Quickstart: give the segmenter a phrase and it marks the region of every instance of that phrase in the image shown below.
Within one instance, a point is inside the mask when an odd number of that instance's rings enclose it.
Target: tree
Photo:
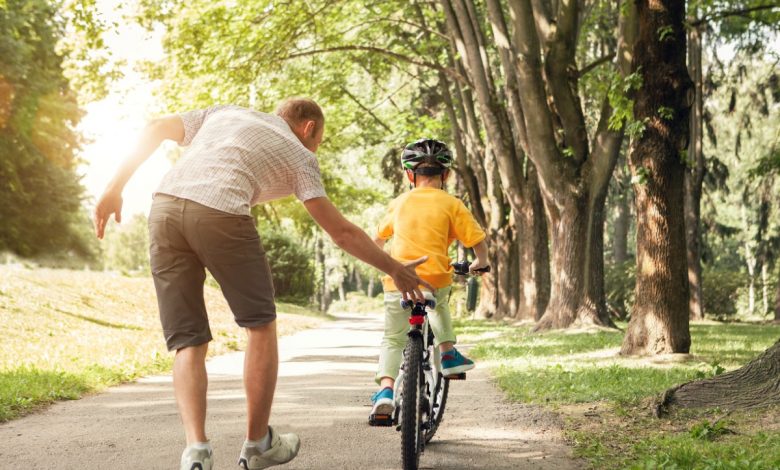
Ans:
[[[690,347],[689,316],[688,303],[689,299],[684,222],[684,186],[685,160],[683,154],[687,147],[691,81],[685,64],[686,38],[684,23],[684,3],[671,0],[642,0],[636,3],[639,24],[633,67],[642,76],[642,86],[636,91],[634,110],[636,119],[646,125],[641,135],[631,146],[629,162],[634,181],[637,222],[637,264],[635,304],[621,350],[622,354],[688,353]]]
[[[712,37],[711,43],[715,46],[725,43],[735,46],[737,54],[757,55],[763,52],[768,39],[779,31],[780,2],[763,0],[741,0],[724,2],[720,0],[701,0],[689,2],[688,25],[688,66],[694,87],[694,100],[692,109],[685,189],[686,239],[690,289],[689,307],[691,319],[701,319],[704,315],[702,292],[701,237],[701,200],[706,169],[703,140],[706,114],[704,107],[705,95],[704,84],[710,77],[705,80],[703,68],[703,47],[705,34]],[[710,34],[714,28],[718,34]]]
[[[656,415],[667,413],[672,407],[693,408],[719,408],[724,410],[747,409],[780,404],[780,340],[775,345],[741,368],[707,379],[694,381],[673,387],[665,392],[656,408]]]
[[[630,7],[624,8],[620,28],[612,27],[611,34],[615,46],[592,64],[578,68],[576,57],[586,11],[583,2],[539,2],[527,0],[508,1],[510,22],[499,1],[486,1],[488,22],[499,50],[497,66],[486,56],[480,31],[481,18],[474,2],[459,0],[442,0],[447,20],[447,33],[453,38],[474,93],[489,145],[495,157],[502,185],[515,219],[533,206],[520,192],[527,184],[518,175],[537,173],[551,238],[550,300],[536,328],[562,328],[577,324],[611,325],[605,302],[603,276],[603,213],[608,184],[621,146],[626,113],[615,113],[612,105],[617,103],[631,56],[630,46],[633,23]],[[603,86],[597,106],[601,111],[591,126],[580,99],[581,77],[614,57],[618,70],[609,75],[610,90]],[[500,77],[504,87],[502,101],[497,100],[498,93],[493,76]],[[612,7],[610,3],[588,2],[589,9]]]
[[[80,207],[83,190],[76,171],[77,153],[82,141],[74,129],[83,114],[63,72],[63,57],[57,51],[58,41],[62,40],[64,24],[56,6],[49,2],[9,0],[0,9],[0,182],[0,220],[0,250],[8,250],[24,257],[67,252],[86,257],[93,256],[92,246],[78,226],[83,223]]]

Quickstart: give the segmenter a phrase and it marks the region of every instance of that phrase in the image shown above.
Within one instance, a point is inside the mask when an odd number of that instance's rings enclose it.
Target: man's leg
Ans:
[[[207,402],[207,375],[205,365],[205,359],[209,343],[195,346],[182,348],[177,350],[174,362],[173,379],[175,395],[186,436],[187,445],[207,441],[205,430],[205,425]]]
[[[276,324],[276,320],[261,326],[247,328],[248,338],[248,343],[245,355],[244,370],[244,383],[247,400],[248,421],[247,426],[247,439],[252,441],[263,439],[268,432],[268,423],[277,380],[278,366],[278,354]]]

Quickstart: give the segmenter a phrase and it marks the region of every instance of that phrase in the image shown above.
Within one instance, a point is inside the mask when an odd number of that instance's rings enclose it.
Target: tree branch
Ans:
[[[462,83],[469,84],[468,80],[450,68],[442,66],[436,63],[417,59],[389,50],[374,46],[352,45],[345,45],[326,48],[302,51],[290,54],[279,60],[287,60],[314,55],[337,52],[356,51],[372,52],[390,57],[396,60],[401,61],[443,72],[448,76]]]
[[[579,70],[577,74],[578,78],[581,78],[592,70],[603,64],[611,61],[615,56],[614,52],[611,52],[597,59],[591,63]]]
[[[364,105],[347,89],[343,86],[338,87],[355,103],[363,110],[367,113],[379,124],[388,131],[392,133],[392,129],[386,124],[370,109]]]
[[[780,8],[780,2],[776,2],[771,4],[757,6],[746,8],[730,10],[723,10],[695,19],[689,23],[689,25],[695,27],[713,20],[736,16],[746,16],[750,13],[778,8]]]

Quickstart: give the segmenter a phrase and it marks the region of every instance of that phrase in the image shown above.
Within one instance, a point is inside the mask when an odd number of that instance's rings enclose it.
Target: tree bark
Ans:
[[[628,236],[630,225],[631,217],[629,202],[625,194],[621,194],[618,198],[615,207],[615,218],[613,224],[613,262],[618,265],[625,263],[628,259]]]
[[[635,119],[645,123],[645,131],[632,146],[629,156],[629,164],[636,183],[634,187],[637,219],[637,271],[636,300],[621,350],[621,354],[632,355],[671,353],[687,353],[690,348],[689,315],[689,296],[684,219],[684,182],[685,166],[680,152],[687,147],[689,111],[688,95],[691,85],[685,63],[684,3],[673,0],[639,0],[637,4],[639,23],[638,40],[635,46],[634,67],[642,76],[643,84],[636,94],[634,109]]]
[[[774,307],[774,320],[776,323],[780,322],[780,274],[777,279],[775,304]]]
[[[541,2],[532,3],[528,0],[509,0],[509,6],[513,24],[512,47],[519,94],[527,133],[528,155],[537,169],[551,235],[551,280],[550,301],[536,329],[561,328],[582,324],[612,325],[606,307],[603,280],[603,207],[608,183],[616,162],[622,138],[622,130],[611,129],[606,124],[612,111],[605,100],[592,144],[588,142],[578,89],[576,66],[573,52],[576,44],[579,18],[578,1],[558,5],[556,16]],[[617,57],[619,65],[630,56],[630,47]],[[628,30],[621,27],[620,38]]]
[[[672,407],[691,408],[720,408],[725,410],[748,409],[780,404],[780,340],[759,356],[741,368],[707,379],[694,381],[671,388],[665,392],[656,408],[656,414],[660,416],[667,413]]]
[[[694,101],[691,112],[690,129],[690,141],[688,151],[688,166],[685,176],[685,213],[688,277],[690,288],[689,308],[691,320],[699,320],[704,318],[704,314],[702,286],[702,271],[700,249],[701,244],[700,223],[700,211],[704,170],[703,139],[703,98],[701,29],[694,27],[688,31],[689,42],[688,65],[689,73],[693,81]]]

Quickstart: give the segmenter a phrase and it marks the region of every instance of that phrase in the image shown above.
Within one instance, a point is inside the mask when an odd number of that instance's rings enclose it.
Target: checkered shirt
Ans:
[[[165,176],[155,192],[191,200],[206,206],[233,214],[249,215],[251,206],[294,194],[301,201],[326,196],[315,155],[303,146],[287,124],[281,117],[234,106],[215,106],[210,108],[192,111],[180,115],[184,125],[184,137],[181,145],[188,147],[182,156]]]

